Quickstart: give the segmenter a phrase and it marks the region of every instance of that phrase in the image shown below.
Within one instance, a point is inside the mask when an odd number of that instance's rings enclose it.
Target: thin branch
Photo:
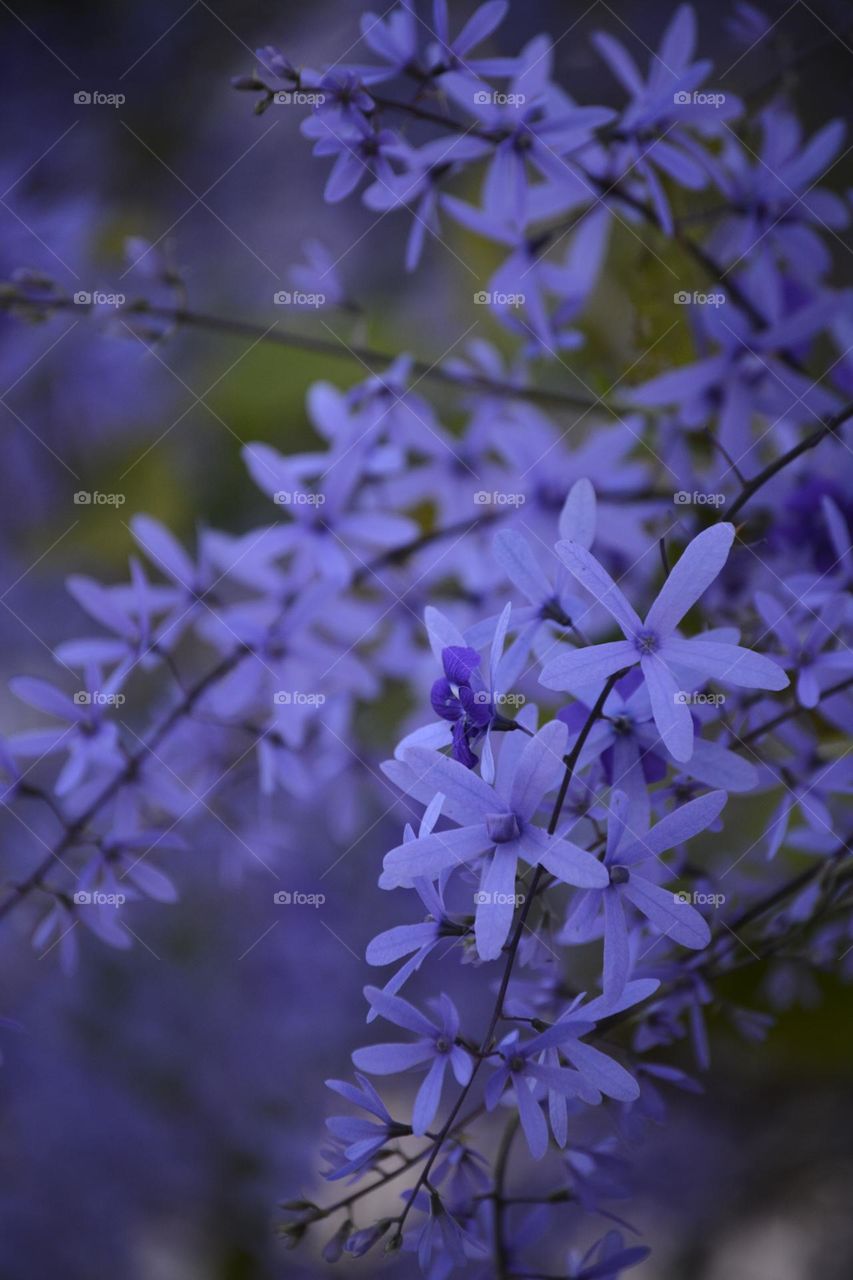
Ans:
[[[835,434],[840,426],[853,416],[853,404],[848,404],[845,408],[822,424],[798,443],[766,467],[748,482],[735,502],[727,511],[726,518],[731,521],[744,505],[762,487],[792,461],[821,443],[827,436]]]
[[[766,734],[774,730],[781,724],[807,711],[815,710],[825,701],[831,697],[853,686],[853,677],[848,677],[823,691],[815,707],[807,708],[798,704],[781,712],[771,719],[759,725],[744,735],[737,738],[740,744],[747,745]]]
[[[383,372],[399,357],[366,346],[295,333],[180,307],[176,308],[145,303],[132,303],[115,311],[118,316],[156,319],[178,327],[187,327],[231,337],[239,337],[333,358],[359,361],[375,375]],[[609,411],[606,402],[566,392],[537,387],[524,387],[505,380],[489,378],[479,374],[456,373],[442,365],[420,358],[411,360],[411,368],[419,377],[463,388],[537,403],[554,408]],[[95,309],[89,304],[78,304],[68,297],[39,298],[16,291],[0,293],[0,309],[27,308],[39,313],[70,311],[85,314]]]

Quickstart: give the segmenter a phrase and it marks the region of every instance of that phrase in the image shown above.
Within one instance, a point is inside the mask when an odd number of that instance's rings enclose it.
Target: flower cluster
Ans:
[[[130,519],[135,548],[127,582],[107,586],[74,574],[67,587],[97,633],[59,646],[57,681],[21,675],[11,689],[40,719],[3,743],[4,802],[21,816],[23,870],[0,899],[0,917],[33,902],[33,944],[72,961],[81,923],[113,947],[133,943],[125,904],[143,896],[169,903],[178,890],[159,864],[192,838],[193,818],[206,809],[236,833],[235,860],[249,849],[227,800],[227,775],[254,757],[259,790],[314,818],[328,841],[350,845],[393,799],[395,823],[378,884],[399,898],[400,922],[371,940],[366,959],[381,975],[365,989],[371,1037],[352,1053],[355,1081],[329,1081],[348,1111],[330,1118],[325,1177],[359,1184],[339,1200],[292,1202],[283,1232],[291,1243],[327,1223],[326,1260],[376,1247],[413,1252],[429,1280],[461,1267],[481,1277],[562,1273],[576,1280],[617,1277],[647,1255],[614,1205],[632,1193],[623,1147],[665,1114],[665,1093],[696,1084],[666,1058],[671,1044],[691,1040],[699,1067],[709,1065],[705,1014],[713,1001],[747,1035],[763,1022],[715,994],[715,980],[752,959],[768,963],[767,1000],[772,1006],[774,962],[838,968],[850,953],[849,842],[843,818],[853,767],[840,742],[853,723],[851,504],[851,294],[832,284],[832,238],[848,224],[848,204],[825,183],[844,136],[837,121],[804,138],[791,104],[779,97],[759,112],[757,153],[748,105],[715,87],[711,62],[697,58],[695,13],[681,5],[644,70],[617,38],[599,32],[593,45],[620,88],[621,106],[580,105],[554,77],[554,44],[538,35],[513,57],[489,52],[508,4],[488,0],[455,32],[443,0],[425,18],[408,2],[361,22],[370,60],[305,70],[270,46],[236,86],[273,110],[278,94],[308,101],[302,131],[329,172],[324,196],[410,220],[404,266],[474,237],[497,247],[498,266],[472,290],[472,322],[493,321],[500,344],[479,336],[431,365],[402,355],[346,391],[318,382],[307,398],[317,449],[287,456],[266,442],[247,445],[243,461],[270,508],[265,525],[231,534],[204,528],[192,553],[150,516]],[[590,325],[615,247],[646,234],[679,253],[670,321],[619,373],[590,371]],[[294,278],[346,311],[348,295],[331,254],[315,243]],[[401,682],[408,698],[390,760],[364,731],[364,704],[390,705]],[[693,196],[712,209],[708,234],[696,236],[680,212]],[[661,368],[661,349],[677,325],[692,353]],[[446,413],[423,390],[426,380],[452,389]],[[62,305],[17,286],[18,307]]]

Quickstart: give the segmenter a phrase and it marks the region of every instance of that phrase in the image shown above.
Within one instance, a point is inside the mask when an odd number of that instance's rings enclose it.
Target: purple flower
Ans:
[[[699,912],[679,894],[662,889],[658,881],[671,875],[659,855],[704,831],[717,817],[726,803],[725,792],[716,791],[689,802],[665,817],[644,834],[633,833],[625,824],[627,799],[623,792],[614,792],[611,803],[604,863],[609,879],[608,886],[578,895],[572,905],[563,938],[575,942],[587,939],[602,911],[605,929],[603,987],[608,1000],[615,1000],[624,989],[630,973],[629,933],[625,915],[626,902],[641,913],[657,931],[684,946],[694,949],[703,949],[710,940],[709,928]]]
[[[291,523],[278,527],[271,536],[272,549],[279,555],[292,553],[299,575],[310,578],[316,570],[332,581],[341,584],[349,580],[363,556],[368,556],[378,548],[389,548],[404,543],[416,535],[417,526],[404,516],[353,509],[353,497],[366,451],[363,438],[355,445],[340,448],[329,455],[307,455],[286,458],[270,446],[260,443],[245,446],[244,459],[255,483],[291,516]],[[309,477],[320,477],[313,487],[305,482]]]
[[[819,233],[822,227],[832,232],[844,231],[849,222],[849,209],[841,196],[818,184],[831,167],[844,141],[845,125],[841,119],[828,122],[806,143],[799,122],[789,109],[774,101],[759,114],[763,140],[758,154],[744,146],[730,133],[717,178],[729,208],[709,239],[709,251],[726,264],[741,261],[745,254],[754,253],[783,260],[789,270],[810,284],[825,274],[832,262],[832,254]]]
[[[379,966],[394,962],[405,956],[410,957],[383,987],[385,994],[396,994],[443,939],[465,936],[466,927],[451,920],[445,906],[442,890],[442,882],[446,876],[441,877],[437,888],[426,877],[413,880],[413,887],[429,913],[426,919],[416,924],[395,926],[377,935],[367,947],[366,958],[369,964]],[[425,821],[421,823],[420,834],[427,834],[433,828],[435,817],[429,822],[425,813]],[[408,826],[405,837],[412,842],[417,837]],[[376,1010],[372,1008],[368,1021],[376,1017]],[[433,807],[436,818],[440,808],[440,804]]]
[[[385,855],[381,887],[411,884],[416,876],[436,877],[447,868],[482,863],[479,890],[476,895],[475,938],[481,959],[497,959],[510,930],[516,904],[516,872],[519,859],[541,865],[567,884],[588,887],[607,884],[607,873],[593,856],[564,839],[550,835],[533,821],[545,796],[556,787],[562,775],[567,733],[564,724],[553,720],[525,742],[516,759],[507,764],[503,752],[494,787],[456,761],[420,747],[407,750],[402,771],[395,771],[404,788],[418,799],[440,792],[443,796],[442,811],[459,825],[457,829],[431,834],[400,845]]]
[[[713,306],[695,308],[703,314],[696,323],[705,348],[710,342],[720,349],[679,368],[669,369],[630,390],[633,404],[647,408],[678,404],[682,426],[690,428],[705,428],[710,414],[717,420],[716,437],[728,454],[745,467],[759,459],[750,425],[755,413],[769,416],[772,422],[789,417],[807,422],[830,413],[838,404],[833,393],[785,360],[785,353],[814,338],[825,325],[831,300],[821,296],[804,303],[779,300],[766,325],[758,326],[737,307]],[[723,477],[731,475],[732,465],[723,463]],[[774,296],[774,291],[765,288],[761,294]]]
[[[321,157],[335,156],[335,162],[329,175],[323,197],[330,203],[337,203],[349,196],[366,176],[385,182],[394,177],[390,161],[396,155],[399,144],[399,136],[389,129],[375,130],[369,122],[358,114],[342,125],[336,122],[330,124],[325,111],[321,110],[303,122],[303,134],[315,139],[314,154]]]
[[[430,696],[431,707],[439,717],[453,724],[453,757],[468,768],[474,768],[479,761],[472,748],[485,734],[495,715],[490,695],[482,679],[476,677],[481,658],[477,650],[460,646],[448,646],[442,650],[442,664],[446,675],[434,683]]]
[[[802,618],[803,611],[786,608],[773,595],[758,591],[755,598],[758,611],[767,627],[780,641],[782,652],[777,655],[781,665],[795,674],[796,695],[802,706],[814,708],[820,700],[822,686],[837,682],[853,672],[853,651],[842,643],[838,631],[842,629],[849,605],[841,595],[829,600],[815,614],[809,609],[807,619]],[[827,646],[837,639],[843,647],[827,651]]]
[[[508,0],[485,0],[469,17],[454,39],[450,37],[447,0],[433,0],[433,28],[438,38],[437,44],[430,47],[431,74],[438,77],[438,84],[442,84],[440,77],[448,71],[456,71],[470,76],[476,81],[480,77],[506,77],[514,75],[517,69],[517,58],[472,58],[471,51],[488,38],[503,21],[509,10]]]
[[[327,1086],[353,1104],[366,1111],[373,1119],[346,1115],[330,1117],[326,1123],[336,1147],[326,1153],[333,1165],[324,1175],[328,1180],[335,1181],[372,1165],[373,1159],[390,1140],[410,1132],[410,1128],[393,1120],[375,1089],[363,1075],[356,1073],[358,1087],[344,1081],[327,1080]]]
[[[370,1074],[393,1074],[429,1063],[429,1068],[415,1100],[412,1116],[412,1130],[417,1135],[423,1135],[431,1125],[440,1104],[445,1075],[449,1066],[459,1085],[467,1084],[473,1069],[472,1057],[458,1043],[460,1023],[458,1012],[449,997],[443,993],[435,1003],[439,1021],[432,1021],[401,997],[390,995],[374,987],[366,987],[365,994],[374,1011],[387,1020],[416,1034],[418,1038],[412,1042],[374,1045],[356,1050],[352,1056],[354,1066]]]
[[[480,656],[446,617],[430,605],[425,611],[425,620],[431,647],[444,668],[445,676],[434,683],[430,693],[431,706],[440,718],[452,724],[451,739],[453,757],[472,769],[479,762],[472,749],[481,743],[480,770],[487,783],[494,781],[495,765],[491,736],[495,725],[509,730],[511,723],[498,713],[497,707],[526,659],[525,641],[521,636],[505,653],[503,648],[513,608],[508,603],[498,617],[488,620],[476,629],[477,640],[485,642],[491,637],[488,672],[485,678],[479,672]],[[398,754],[403,756],[410,746],[444,746],[446,739],[442,733],[435,734],[431,725],[408,735],[398,747]]]
[[[576,1250],[571,1251],[568,1258],[567,1280],[617,1280],[624,1270],[637,1265],[648,1257],[652,1250],[643,1246],[626,1247],[622,1236],[618,1231],[612,1230],[594,1244],[582,1255]]]
[[[564,653],[545,665],[541,679],[546,688],[581,689],[600,684],[616,672],[639,664],[649,695],[655,723],[668,750],[677,761],[689,761],[693,750],[694,725],[684,690],[685,678],[711,678],[743,687],[777,690],[787,687],[788,679],[775,662],[738,645],[699,638],[681,639],[676,632],[679,622],[722,571],[734,538],[734,525],[722,523],[702,532],[686,548],[642,621],[612,578],[586,549],[573,542],[558,542],[557,552],[575,578],[607,609],[621,628],[626,639]]]
[[[384,68],[363,68],[366,79],[369,75],[370,83],[378,83],[414,68],[418,52],[418,20],[410,0],[404,1],[379,15],[372,12],[361,14],[360,25],[363,39],[370,49],[388,65]]]
[[[502,1062],[487,1084],[485,1100],[490,1111],[498,1104],[508,1086],[514,1091],[520,1121],[534,1159],[541,1159],[548,1146],[548,1126],[537,1096],[544,1085],[549,1097],[549,1118],[558,1145],[566,1145],[565,1098],[578,1096],[589,1105],[597,1105],[603,1095],[625,1101],[639,1097],[639,1087],[628,1072],[602,1051],[584,1043],[582,1038],[594,1030],[596,1017],[615,1011],[618,1006],[598,1000],[585,1007],[577,1006],[551,1027],[527,1041],[521,1041],[519,1032],[513,1030],[498,1046]],[[657,984],[635,984],[620,1007],[627,1007],[656,989]],[[570,1063],[569,1067],[562,1065],[563,1057]]]
[[[568,155],[579,150],[592,139],[594,128],[612,121],[614,113],[603,107],[578,107],[551,85],[550,76],[553,59],[553,45],[547,36],[531,40],[521,53],[517,72],[510,79],[507,92],[498,97],[490,92],[476,89],[467,75],[451,72],[442,78],[442,88],[460,106],[476,118],[480,132],[492,135],[498,140],[483,186],[483,206],[517,226],[525,221],[529,212],[528,165],[532,165],[542,177],[556,183],[572,180],[572,170]]]
[[[692,125],[702,132],[714,134],[722,131],[722,122],[741,111],[740,101],[732,95],[697,94],[698,87],[707,79],[713,64],[708,60],[693,61],[696,39],[696,16],[691,6],[684,4],[678,7],[661,40],[660,51],[651,57],[648,78],[644,80],[630,54],[619,40],[606,33],[595,33],[593,43],[631,99],[617,126],[617,145],[609,151],[608,181],[616,183],[628,177],[629,185],[650,196],[662,227],[671,235],[674,224],[668,200],[656,169],[688,190],[703,189],[714,170],[712,156],[701,147],[685,126]]]
[[[406,208],[411,214],[413,220],[406,247],[405,264],[407,271],[413,271],[420,261],[427,235],[439,238],[440,226],[438,214],[442,184],[465,165],[488,154],[489,144],[477,137],[462,135],[428,142],[416,148],[401,141],[392,158],[404,167],[401,173],[385,174],[367,188],[364,194],[364,204],[381,214],[394,209]]]
[[[428,1218],[418,1234],[416,1244],[418,1262],[424,1274],[435,1274],[431,1269],[434,1251],[439,1252],[435,1263],[443,1276],[449,1269],[457,1267],[470,1267],[471,1258],[479,1259],[488,1255],[488,1248],[470,1229],[466,1229],[448,1210],[437,1191],[431,1191],[428,1198]]]
[[[615,686],[605,701],[602,717],[592,729],[579,758],[581,768],[598,759],[602,761],[608,783],[624,792],[628,798],[626,821],[633,829],[644,830],[649,826],[652,804],[649,786],[667,776],[667,761],[660,736],[654,724],[648,690],[639,671],[635,668]],[[713,741],[706,737],[696,737],[691,758],[682,765],[682,773],[710,787],[732,792],[747,792],[758,784],[758,775],[753,763],[724,745],[723,740]],[[579,731],[590,712],[589,706],[579,700],[559,713],[571,731]]]
[[[114,770],[122,763],[117,722],[108,718],[107,712],[112,709],[120,686],[115,680],[101,682],[97,668],[89,667],[84,686],[70,697],[45,680],[31,677],[15,677],[10,682],[11,692],[29,705],[65,722],[65,727],[58,729],[26,731],[9,738],[8,747],[14,756],[43,758],[67,752],[67,758],[55,782],[56,795],[63,796],[106,771]]]
[[[515,645],[516,652],[527,654],[543,628],[553,631],[552,623],[561,628],[572,628],[572,614],[581,612],[582,606],[567,590],[569,579],[559,563],[553,582],[542,567],[529,542],[523,535],[512,529],[499,530],[494,543],[494,557],[512,584],[530,603],[513,611],[513,624],[517,627],[522,624],[522,632]],[[588,480],[579,480],[572,487],[560,515],[559,528],[563,538],[576,540],[581,546],[590,547],[595,533],[596,515],[595,492]],[[484,628],[495,622],[490,619],[467,632],[470,638],[478,642]]]

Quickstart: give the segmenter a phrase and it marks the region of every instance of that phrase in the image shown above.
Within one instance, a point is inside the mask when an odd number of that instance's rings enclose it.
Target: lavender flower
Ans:
[[[720,523],[691,541],[642,621],[615,582],[585,548],[573,542],[558,542],[557,551],[571,573],[611,614],[622,630],[626,640],[576,650],[555,659],[544,667],[541,681],[549,688],[582,688],[602,682],[614,673],[639,664],[651,702],[655,724],[668,750],[677,761],[689,761],[693,748],[693,723],[683,690],[683,672],[751,688],[782,689],[789,683],[783,671],[767,658],[736,645],[701,638],[681,639],[677,632],[678,623],[722,571],[734,538],[734,526]]]
[[[496,959],[509,933],[516,904],[516,875],[519,858],[541,865],[567,884],[590,887],[606,885],[607,874],[595,858],[566,840],[550,835],[533,821],[543,799],[556,786],[563,771],[563,756],[567,736],[565,726],[554,720],[526,742],[510,770],[500,769],[493,788],[459,763],[417,746],[406,752],[403,771],[397,774],[415,798],[439,791],[444,797],[442,808],[445,815],[460,824],[455,830],[434,833],[403,844],[386,854],[381,885],[387,888],[409,883],[417,876],[437,877],[445,868],[481,863],[480,886],[476,895],[475,936],[481,959]]]

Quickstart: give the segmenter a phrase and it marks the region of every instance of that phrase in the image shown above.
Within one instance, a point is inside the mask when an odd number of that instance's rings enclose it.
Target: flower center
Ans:
[[[521,832],[518,820],[514,813],[488,814],[485,819],[486,830],[489,838],[497,844],[507,843],[518,838]]]
[[[642,630],[635,635],[634,640],[634,645],[638,652],[642,654],[650,654],[656,652],[660,646],[660,641],[657,633],[651,630]]]
[[[630,871],[628,867],[621,865],[615,865],[609,869],[610,883],[615,885],[627,883],[630,878]]]

